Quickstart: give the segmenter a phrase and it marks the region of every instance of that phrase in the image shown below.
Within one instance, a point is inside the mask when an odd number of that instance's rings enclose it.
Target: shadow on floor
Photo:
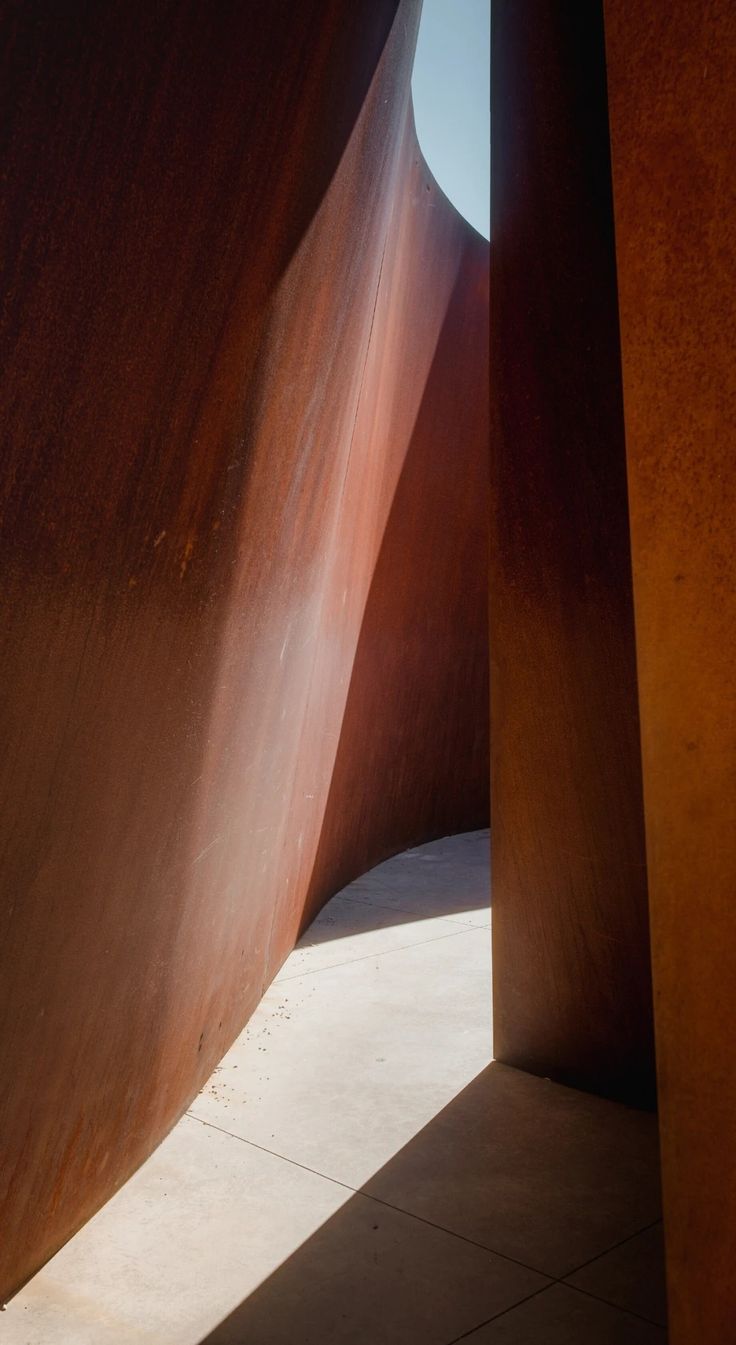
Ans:
[[[300,949],[390,926],[443,918],[469,924],[487,924],[490,904],[489,831],[485,829],[451,836],[403,852],[376,866],[341,890],[322,910],[305,932],[297,945]]]
[[[201,1342],[206,1345],[447,1345],[482,1326],[481,1340],[592,1345],[622,1341],[635,1345],[662,1345],[665,1339],[656,1118],[492,1063],[357,1193],[345,1186],[346,1204]],[[536,1297],[534,1335],[524,1334],[531,1307],[513,1306]]]

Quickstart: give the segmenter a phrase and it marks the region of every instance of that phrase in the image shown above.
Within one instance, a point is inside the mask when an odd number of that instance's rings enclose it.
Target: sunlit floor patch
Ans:
[[[405,851],[363,875],[331,900],[312,924],[276,978],[276,983],[361,957],[396,950],[424,941],[451,936],[470,926],[488,929],[490,923],[488,831],[479,831],[445,839]]]

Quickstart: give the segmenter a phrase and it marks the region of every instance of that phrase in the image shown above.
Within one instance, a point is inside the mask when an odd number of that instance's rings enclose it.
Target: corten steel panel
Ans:
[[[307,908],[312,916],[325,897],[376,861],[378,836],[384,857],[403,848],[408,816],[416,816],[416,834],[434,835],[488,825],[488,720],[476,711],[488,698],[487,553],[488,509],[488,245],[479,235],[471,236],[456,217],[452,232],[466,235],[433,360],[392,503],[365,608]],[[366,725],[390,724],[390,731],[366,735]],[[433,650],[452,651],[435,668]],[[475,712],[457,711],[466,702]]]
[[[654,1090],[646,877],[604,61],[602,15],[598,4],[561,5],[550,0],[494,0],[492,12],[492,385],[490,646],[491,650],[491,783],[495,1054],[510,1064],[626,1100],[650,1104]]]
[[[172,4],[34,5],[6,13],[2,124],[7,276],[1,344],[4,755],[2,830],[0,1292],[9,1295],[113,1192],[170,1128],[246,1020],[304,921],[333,886],[399,846],[484,819],[487,722],[484,658],[485,493],[480,462],[487,425],[483,346],[471,350],[487,311],[487,250],[443,198],[421,162],[411,120],[408,87],[419,5],[390,0]],[[335,825],[340,780],[362,800],[354,827]]]
[[[671,1340],[674,1345],[717,1345],[736,1338],[736,1057],[733,1026],[736,1009],[736,475],[733,428],[736,421],[736,193],[733,168],[736,131],[736,8],[725,0],[642,6],[622,0],[605,0],[612,153],[651,915]]]

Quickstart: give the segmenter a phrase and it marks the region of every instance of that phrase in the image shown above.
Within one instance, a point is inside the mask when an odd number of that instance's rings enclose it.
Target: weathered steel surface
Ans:
[[[342,729],[312,878],[308,910],[312,915],[325,896],[376,861],[378,843],[386,856],[404,847],[407,829],[433,835],[465,830],[472,810],[482,827],[488,820],[488,719],[477,707],[488,704],[487,546],[488,507],[488,245],[444,209],[447,233],[443,250],[455,275],[440,328],[431,322],[436,348],[396,485],[363,615]],[[437,272],[438,258],[427,251],[413,246],[415,274],[410,290],[415,296]],[[382,327],[377,349],[383,344],[383,323],[393,308],[394,280],[389,279],[377,321]],[[412,202],[426,190],[426,173],[420,160],[413,168]],[[409,253],[399,260],[399,274],[407,274]],[[384,724],[388,732],[366,733],[366,726]],[[398,352],[392,366],[400,380],[402,362]],[[425,242],[436,246],[436,224]]]
[[[492,208],[493,212],[491,605],[492,847],[495,1053],[508,1063],[622,1098],[650,1102],[654,1091],[646,879],[636,681],[602,21],[599,4],[563,6],[551,0],[493,0]]]
[[[0,666],[4,694],[0,988],[0,1143],[2,1147],[0,1293],[9,1294],[112,1193],[173,1124],[249,1015],[310,911],[333,886],[391,850],[454,827],[482,825],[486,806],[484,442],[487,412],[482,331],[487,305],[487,249],[442,197],[420,161],[409,110],[409,77],[419,7],[411,0],[270,0],[269,4],[103,3],[69,14],[47,3],[5,11],[2,91],[6,269],[0,364],[3,620]]]
[[[736,186],[734,181],[736,9],[728,0],[641,5],[624,0],[606,0],[605,6],[615,213],[652,935],[671,1339],[674,1345],[716,1345],[736,1337],[736,1079],[733,1024],[736,1013],[736,458],[733,445],[736,420]]]

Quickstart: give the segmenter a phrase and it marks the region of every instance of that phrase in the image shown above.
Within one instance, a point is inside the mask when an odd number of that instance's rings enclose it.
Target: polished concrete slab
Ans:
[[[562,1277],[658,1220],[660,1209],[656,1138],[650,1117],[494,1063],[486,1068],[387,1165],[364,1185],[366,1191],[557,1279]]]
[[[638,1314],[662,1326],[666,1325],[666,1292],[664,1268],[663,1226],[659,1221],[653,1227],[626,1241],[620,1246],[596,1259],[569,1277],[568,1283],[621,1308]]]
[[[351,961],[298,976],[272,986],[250,1028],[223,1059],[216,1079],[193,1104],[190,1114],[358,1189],[478,1074],[490,1058],[490,950],[487,930],[452,925],[452,933],[426,942],[426,921],[406,927],[401,948],[365,958],[354,946]]]
[[[662,1345],[664,1334],[661,1328],[628,1313],[622,1312],[601,1301],[583,1295],[563,1285],[556,1284],[475,1331],[461,1337],[463,1345]]]
[[[0,1338],[9,1345],[366,1345],[448,1345],[462,1338],[484,1345],[663,1345],[656,1125],[652,1118],[491,1063],[487,832],[419,847],[382,865],[332,901],[302,940],[248,1026],[179,1125],[143,1168],[6,1308]]]
[[[377,866],[345,889],[342,895],[347,900],[363,901],[408,915],[414,920],[427,920],[436,915],[451,921],[486,927],[491,923],[488,899],[488,860],[489,830],[483,830],[441,840],[411,849]],[[421,901],[417,901],[417,892],[421,892]]]

